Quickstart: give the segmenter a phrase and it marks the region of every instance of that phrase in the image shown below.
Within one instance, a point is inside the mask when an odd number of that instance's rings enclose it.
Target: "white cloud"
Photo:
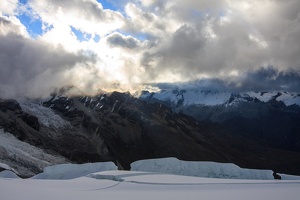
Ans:
[[[16,13],[18,6],[18,0],[3,0],[1,1],[0,2],[0,15],[14,15]]]
[[[65,25],[72,26],[84,32],[93,34],[97,34],[103,36],[109,33],[118,28],[124,24],[124,20],[122,14],[118,12],[110,10],[104,10],[101,4],[94,0],[66,0],[62,1],[54,0],[33,0],[29,3],[36,15],[40,16],[41,20],[46,23],[50,25],[62,26]]]
[[[129,18],[127,21],[126,27],[123,28],[131,32],[145,33],[150,35],[156,38],[163,38],[167,35],[175,31],[180,25],[180,24],[176,19],[172,19],[168,14],[167,9],[163,14],[146,10],[143,10],[141,6],[140,8],[138,5],[132,3],[128,3],[125,8],[125,12]]]
[[[140,0],[140,1],[142,5],[147,7],[152,5],[158,1],[156,0]]]
[[[14,16],[0,16],[0,35],[4,35],[13,34],[20,35],[24,37],[29,37],[28,33],[25,26],[21,23],[19,19]]]

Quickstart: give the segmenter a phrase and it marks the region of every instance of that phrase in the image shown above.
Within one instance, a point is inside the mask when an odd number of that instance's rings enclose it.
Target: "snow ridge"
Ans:
[[[177,106],[203,105],[208,106],[224,105],[229,106],[235,105],[237,103],[241,102],[258,100],[262,102],[268,102],[272,100],[279,101],[283,102],[286,106],[296,105],[300,106],[300,95],[295,93],[281,92],[245,92],[235,93],[224,91],[216,91],[196,89],[180,90],[163,90],[159,92],[155,93],[151,93],[147,92],[141,95],[140,98],[145,100],[150,99],[156,99],[160,101],[169,102]]]

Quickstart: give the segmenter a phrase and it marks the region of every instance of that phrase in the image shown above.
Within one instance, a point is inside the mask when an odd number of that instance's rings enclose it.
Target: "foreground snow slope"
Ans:
[[[231,200],[261,200],[280,200],[284,199],[295,200],[299,200],[300,190],[300,181],[279,181],[271,180],[266,181],[251,180],[217,179],[193,177],[189,177],[174,175],[160,174],[140,172],[116,171],[107,171],[88,175],[91,177],[81,177],[76,179],[66,180],[48,180],[26,179],[10,179],[0,178],[0,199],[11,200],[19,199],[44,200],[62,199],[67,200],[87,199],[91,200],[106,199],[115,199],[130,200],[141,199],[145,200],[162,199],[190,199]]]
[[[37,147],[31,145],[25,142],[20,141],[16,137],[9,133],[4,131],[3,129],[0,129],[0,163],[4,163],[9,164],[9,166],[14,168],[18,172],[25,175],[30,176],[34,175],[29,169],[37,168],[36,171],[42,171],[44,167],[55,164],[60,163],[67,163],[66,159],[61,156],[57,155],[56,156],[52,155]]]

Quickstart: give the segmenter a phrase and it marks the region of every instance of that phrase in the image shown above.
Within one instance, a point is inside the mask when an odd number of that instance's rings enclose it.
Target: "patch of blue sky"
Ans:
[[[29,1],[27,0],[19,0],[20,5],[21,4],[25,4],[24,5]]]
[[[76,36],[79,41],[87,41],[91,39],[92,38],[92,34],[87,33],[80,31],[82,30],[77,29],[72,26],[71,27],[72,32],[76,35]],[[93,40],[95,38],[94,36]]]
[[[93,39],[97,44],[100,40],[102,38],[100,36],[96,34]]]
[[[32,18],[32,17],[25,13],[24,13],[17,16],[21,22],[26,28],[28,33],[29,33],[32,38],[34,38],[38,37],[38,36],[43,34],[43,32],[42,25],[43,25],[41,20]]]
[[[26,27],[27,31],[32,38],[35,38],[43,34],[43,27],[42,29],[43,24],[41,20],[37,18],[34,18],[30,13],[30,8],[29,10],[21,9],[18,16],[17,14],[17,16],[23,25]],[[28,0],[19,0],[19,5],[24,8],[28,2]]]
[[[97,0],[97,2],[101,3],[104,9],[117,10],[118,10],[117,3],[116,5],[115,1],[111,0]]]
[[[126,16],[125,9],[124,11],[125,7],[125,5],[129,2],[133,0],[97,0],[97,2],[101,3],[104,9],[108,9],[113,10],[119,12],[123,15]],[[136,1],[138,0],[134,0]]]

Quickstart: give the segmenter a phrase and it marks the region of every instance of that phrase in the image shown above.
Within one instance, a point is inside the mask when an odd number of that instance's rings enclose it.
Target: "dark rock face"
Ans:
[[[39,131],[39,129],[40,125],[37,117],[30,115],[26,113],[25,113],[21,115],[20,114],[20,118],[29,126],[37,131]]]
[[[234,163],[242,167],[261,169],[271,169],[277,172],[282,172],[292,174],[300,174],[300,153],[285,150],[281,148],[276,148],[264,140],[258,140],[254,137],[248,137],[243,134],[238,134],[215,122],[200,122],[191,117],[184,114],[174,112],[165,105],[158,103],[149,103],[135,98],[128,94],[113,92],[115,93],[101,95],[94,97],[62,97],[54,96],[49,100],[43,102],[43,109],[50,110],[67,123],[62,126],[47,125],[35,113],[25,113],[16,101],[2,101],[0,105],[0,126],[5,130],[15,135],[20,139],[41,148],[58,153],[75,162],[79,163],[101,161],[112,161],[124,169],[129,169],[131,162],[142,159],[168,157],[176,157],[182,160],[190,160],[224,162]]]
[[[233,133],[258,140],[261,140],[268,143],[275,148],[279,148],[288,150],[300,152],[300,122],[300,108],[287,107],[287,106],[275,104],[258,102],[254,103],[249,103],[245,102],[234,107],[216,106],[190,106],[181,111],[191,116],[200,121],[206,121],[215,122],[221,125],[232,133]]]
[[[5,101],[0,99],[0,110],[3,112],[10,111],[17,112],[15,113],[21,112],[21,108],[17,101],[13,100],[7,100]]]

